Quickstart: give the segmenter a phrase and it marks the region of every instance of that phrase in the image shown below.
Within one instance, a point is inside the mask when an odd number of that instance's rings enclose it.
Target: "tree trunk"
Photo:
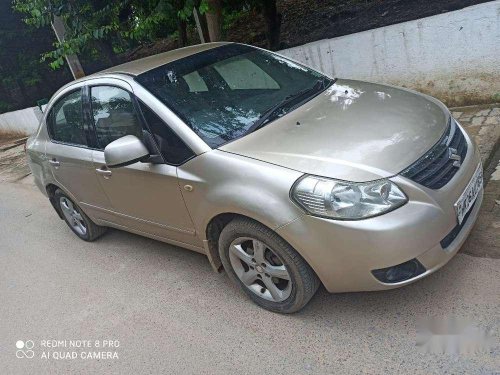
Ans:
[[[207,23],[206,14],[202,14],[204,15],[200,15],[200,22],[204,37],[206,42],[210,41],[210,35],[209,37],[208,27]]]
[[[280,45],[280,32],[282,16],[277,10],[276,4],[276,0],[264,0],[263,3],[263,15],[266,21],[267,26],[267,30],[266,35],[268,42],[270,50],[278,50]]]
[[[187,24],[186,20],[185,20],[178,18],[178,27],[179,39],[179,43],[180,47],[182,47],[187,46],[188,42],[187,38]]]
[[[206,14],[206,18],[209,36],[210,41],[213,42],[220,41],[222,38],[222,5],[221,0],[208,0],[209,9]]]

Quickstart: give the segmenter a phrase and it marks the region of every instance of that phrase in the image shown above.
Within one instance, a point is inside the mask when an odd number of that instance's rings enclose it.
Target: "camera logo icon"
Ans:
[[[34,342],[31,340],[24,341],[19,339],[16,343],[16,349],[17,347],[16,356],[18,358],[26,358],[30,359],[34,357],[34,351],[32,350],[34,346]]]

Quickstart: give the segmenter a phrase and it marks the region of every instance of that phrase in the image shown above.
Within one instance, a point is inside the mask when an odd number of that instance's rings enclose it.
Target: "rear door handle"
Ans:
[[[95,171],[99,174],[103,175],[103,177],[107,179],[112,175],[112,171],[105,169],[100,168]]]
[[[58,161],[54,158],[52,159],[50,159],[49,162],[52,166],[57,167],[61,166],[60,165],[60,162]]]

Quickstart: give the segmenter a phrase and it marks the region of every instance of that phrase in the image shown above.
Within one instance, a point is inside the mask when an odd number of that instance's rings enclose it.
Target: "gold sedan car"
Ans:
[[[58,214],[79,238],[93,242],[111,226],[206,254],[215,271],[225,270],[232,280],[257,304],[275,312],[292,313],[304,307],[322,284],[330,292],[382,290],[407,285],[439,269],[457,253],[476,220],[482,198],[482,169],[478,149],[440,101],[409,90],[351,80],[333,79],[277,54],[241,44],[213,43],[180,49],[121,65],[70,83],[52,97],[38,131],[27,142],[29,164],[39,188],[49,199]]]

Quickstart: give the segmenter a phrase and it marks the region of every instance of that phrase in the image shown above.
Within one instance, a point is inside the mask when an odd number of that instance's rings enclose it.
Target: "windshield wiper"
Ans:
[[[281,109],[292,103],[296,102],[300,102],[300,99],[307,98],[313,93],[317,93],[323,90],[331,84],[331,83],[336,81],[332,80],[325,77],[316,81],[316,83],[311,87],[290,95],[286,97],[281,101],[266,110],[252,125],[247,131],[247,134],[252,132],[260,128],[270,121],[273,116]]]

